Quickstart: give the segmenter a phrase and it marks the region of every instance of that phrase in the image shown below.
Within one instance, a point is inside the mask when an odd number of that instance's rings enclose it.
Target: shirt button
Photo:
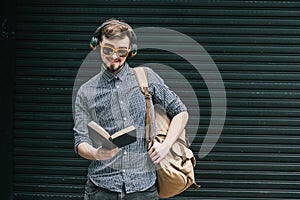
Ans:
[[[127,155],[127,151],[124,151],[123,154],[126,155]]]
[[[124,169],[121,171],[124,173],[127,171]]]
[[[125,117],[122,119],[125,121],[128,119]]]
[[[120,104],[123,104],[123,101],[120,101]]]
[[[119,86],[119,85],[117,85],[116,87],[118,90]]]

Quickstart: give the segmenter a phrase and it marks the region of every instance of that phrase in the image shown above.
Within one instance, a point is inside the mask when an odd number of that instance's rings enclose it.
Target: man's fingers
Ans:
[[[155,147],[151,147],[149,151],[148,152],[150,156],[154,151],[155,153]]]
[[[159,163],[160,159],[160,155],[159,152],[155,151],[155,147],[152,147],[150,150],[150,151],[149,155],[151,159],[155,164]]]
[[[148,143],[148,150],[147,148],[148,152],[153,146],[154,142],[152,141]]]
[[[150,149],[149,154],[149,155],[151,159],[158,154],[156,153],[158,152],[156,152],[154,147]]]
[[[97,160],[105,160],[110,159],[115,156],[119,149],[117,148],[111,149],[113,150],[108,150],[104,148],[98,148],[98,153],[99,159]]]

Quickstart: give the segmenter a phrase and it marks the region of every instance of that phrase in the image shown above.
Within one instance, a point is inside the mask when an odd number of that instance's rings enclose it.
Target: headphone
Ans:
[[[109,21],[107,22],[102,23],[102,25],[97,28],[94,33],[90,41],[90,47],[93,49],[95,49],[98,44],[99,46],[99,41],[102,36],[101,33],[102,33],[102,29],[107,25],[112,24],[119,24],[127,26],[129,25],[123,22],[118,21],[117,23],[116,21],[110,22]],[[132,57],[136,56],[137,52],[137,39],[136,35],[132,29],[129,29],[131,35],[132,35],[130,43],[131,43],[130,54],[131,58]]]

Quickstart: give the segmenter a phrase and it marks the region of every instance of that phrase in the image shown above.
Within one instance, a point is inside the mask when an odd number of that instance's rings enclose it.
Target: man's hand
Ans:
[[[150,157],[155,164],[159,163],[167,154],[170,149],[174,143],[180,135],[184,129],[188,120],[188,113],[187,111],[183,111],[178,114],[172,118],[168,131],[167,135],[163,143],[161,144],[158,142],[156,140],[148,152]]]
[[[82,143],[80,143],[77,148],[78,150],[79,155],[84,158],[90,160],[106,160],[110,159],[116,155],[117,152],[118,154],[119,149],[117,148],[111,149],[113,150],[108,150],[101,147],[97,148],[97,149],[88,144],[89,143],[84,142]]]
[[[116,154],[117,152],[118,154],[118,148],[115,148],[111,150],[108,150],[101,147],[100,147],[96,149],[95,154],[94,156],[95,160],[107,160],[113,158]]]
[[[170,149],[170,146],[163,143],[162,144],[156,141],[154,141],[154,143],[150,149],[149,149],[148,153],[150,157],[154,163],[155,164],[157,164],[166,156]]]

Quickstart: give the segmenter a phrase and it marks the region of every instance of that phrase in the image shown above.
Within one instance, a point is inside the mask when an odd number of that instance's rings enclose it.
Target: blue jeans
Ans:
[[[148,189],[147,190],[133,193],[126,194],[124,190],[124,188],[122,192],[113,192],[109,190],[99,187],[95,186],[89,179],[86,183],[85,187],[85,191],[84,200],[158,200],[158,194],[157,189],[155,184]]]

